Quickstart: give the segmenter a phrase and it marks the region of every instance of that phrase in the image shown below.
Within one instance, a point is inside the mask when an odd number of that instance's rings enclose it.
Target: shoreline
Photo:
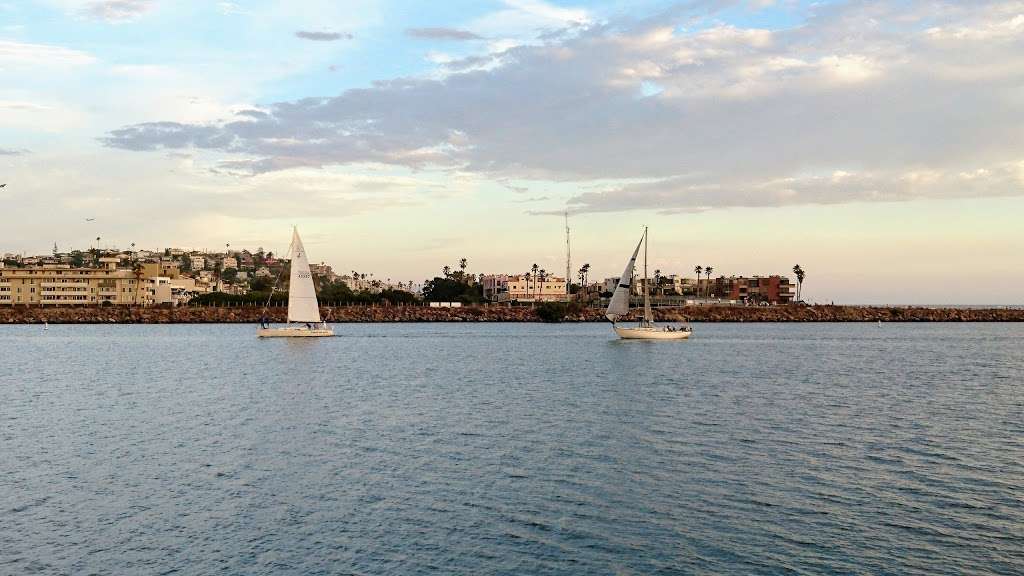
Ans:
[[[654,309],[656,321],[664,322],[751,322],[774,323],[815,322],[1024,322],[1024,308],[959,308],[848,306],[821,305],[817,306],[783,306],[761,307],[723,306],[698,306]],[[103,307],[0,307],[0,324],[192,324],[225,323],[257,324],[262,314],[261,307],[191,307],[169,308]],[[467,322],[541,322],[534,308],[487,305],[456,308],[434,308],[423,306],[363,306],[321,307],[321,316],[330,323]],[[563,322],[607,322],[601,310],[586,309],[579,313],[567,316]],[[267,316],[271,322],[281,323],[286,320],[287,309],[282,307],[268,309]]]

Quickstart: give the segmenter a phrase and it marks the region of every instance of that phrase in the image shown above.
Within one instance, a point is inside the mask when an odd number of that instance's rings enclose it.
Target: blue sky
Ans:
[[[531,0],[420,2],[81,0],[0,1],[0,177],[6,217],[0,252],[43,252],[53,245],[85,247],[99,235],[107,245],[284,247],[291,223],[301,226],[312,257],[389,277],[419,280],[466,256],[476,272],[518,272],[536,262],[551,270],[563,270],[561,212],[572,213],[576,263],[590,262],[597,276],[615,274],[640,228],[651,225],[655,266],[680,274],[710,263],[722,274],[782,273],[798,262],[809,271],[808,297],[845,302],[1021,302],[1024,298],[1023,244],[1013,216],[1024,213],[1024,107],[1019,81],[1024,65],[1024,10],[1017,2],[712,0],[574,2]],[[52,227],[35,224],[41,213],[52,219]]]

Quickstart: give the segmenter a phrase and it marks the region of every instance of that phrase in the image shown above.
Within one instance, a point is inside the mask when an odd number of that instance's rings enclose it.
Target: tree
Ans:
[[[713,268],[712,266],[706,266],[704,268],[708,283],[708,297],[710,298],[712,294],[712,288],[710,283],[711,275]]]
[[[451,269],[448,265],[444,266],[442,270],[445,278],[449,278],[451,274]]]
[[[436,277],[432,280],[425,281],[422,292],[425,299],[429,301],[435,301],[448,302],[457,301],[465,303],[478,303],[482,301],[482,285],[471,285],[451,277]]]
[[[265,292],[271,288],[271,284],[269,279],[261,277],[257,277],[250,281],[249,286],[249,290],[257,292]]]
[[[798,263],[793,267],[793,271],[796,277],[797,281],[797,302],[802,301],[802,284],[804,280],[805,276],[805,272]]]
[[[699,283],[701,276],[703,272],[703,267],[699,265],[694,268],[694,270],[697,276],[697,283],[695,288],[696,290],[696,298],[700,298],[701,295]]]
[[[539,285],[540,289],[539,291],[542,296],[543,292],[544,283],[547,277],[546,270],[542,269],[538,272]],[[536,287],[536,282],[535,285]]]
[[[536,310],[536,314],[543,322],[550,323],[555,323],[563,321],[570,309],[565,303],[559,302],[546,302],[539,305]],[[571,304],[575,313],[578,313],[579,304]]]
[[[139,290],[141,286],[141,281],[144,274],[144,268],[141,262],[135,262],[132,268],[133,275],[135,276],[135,299],[134,303],[137,305],[139,302]]]
[[[537,274],[539,270],[538,264],[534,263],[531,268],[531,270],[533,277],[534,287],[533,291],[534,295],[534,300],[536,299],[537,289]]]
[[[661,284],[661,270],[657,268],[654,272],[654,277],[655,285],[653,294],[657,294],[660,290]]]
[[[238,271],[236,268],[232,267],[223,270],[221,276],[225,281],[229,283],[233,283],[237,278]]]
[[[180,259],[180,270],[183,272],[192,272],[191,261],[191,257],[187,254],[183,254]]]
[[[464,276],[468,263],[468,262],[467,258],[462,257],[460,260],[459,266],[462,273]]]

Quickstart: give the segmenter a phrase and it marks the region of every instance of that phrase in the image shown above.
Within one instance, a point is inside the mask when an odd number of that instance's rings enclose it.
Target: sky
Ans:
[[[292,224],[298,226],[312,259],[388,279],[419,282],[466,257],[473,273],[518,273],[536,263],[550,272],[565,272],[565,215],[569,212],[574,270],[590,262],[592,280],[618,274],[646,225],[650,229],[650,270],[691,275],[695,266],[713,266],[715,276],[786,273],[797,263],[808,272],[803,295],[817,302],[896,304],[1022,304],[1024,295],[1024,1],[632,1],[458,0],[430,3],[409,1],[0,0],[0,183],[0,253],[47,253],[53,248],[144,247],[287,249]]]

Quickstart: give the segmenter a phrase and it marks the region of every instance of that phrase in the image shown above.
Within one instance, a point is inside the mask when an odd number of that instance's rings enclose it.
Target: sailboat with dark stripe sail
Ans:
[[[613,294],[605,315],[613,325],[613,329],[620,338],[627,339],[676,340],[688,338],[693,331],[687,326],[659,326],[655,324],[649,296],[649,283],[647,277],[647,256],[648,232],[646,226],[644,233],[627,263]],[[630,316],[630,300],[636,262],[641,246],[644,247],[643,282],[643,314],[638,320],[635,326],[619,324],[619,320]]]
[[[333,330],[322,320],[307,255],[296,228],[294,228],[290,251],[290,275],[288,295],[288,324],[284,327],[271,327],[264,322],[257,332],[257,337],[317,337],[334,336]]]

